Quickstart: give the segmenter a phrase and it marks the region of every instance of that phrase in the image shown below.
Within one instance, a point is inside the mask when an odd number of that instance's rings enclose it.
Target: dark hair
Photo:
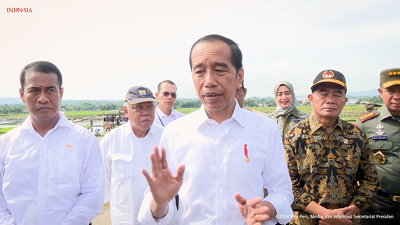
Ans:
[[[35,61],[37,62],[33,62],[25,66],[22,70],[20,74],[20,84],[22,89],[24,89],[25,82],[25,78],[26,72],[32,71],[36,71],[46,73],[55,73],[57,76],[58,81],[60,89],[62,86],[62,75],[60,71],[53,63],[46,61]]]
[[[157,92],[160,92],[161,91],[161,87],[163,83],[168,83],[175,86],[175,87],[177,91],[177,87],[175,83],[170,80],[165,80],[159,83],[157,88]]]
[[[192,63],[191,56],[193,49],[198,43],[206,41],[219,40],[227,44],[229,47],[231,51],[231,62],[234,66],[236,70],[236,71],[238,75],[239,70],[243,67],[242,60],[243,58],[241,50],[239,48],[238,44],[236,43],[232,40],[223,36],[216,34],[212,34],[203,37],[197,40],[192,46],[190,51],[189,60],[190,67],[192,70]]]

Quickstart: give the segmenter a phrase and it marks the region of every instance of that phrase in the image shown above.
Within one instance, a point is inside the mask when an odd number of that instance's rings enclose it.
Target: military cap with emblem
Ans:
[[[124,101],[128,102],[130,104],[135,104],[143,102],[158,102],[158,100],[154,97],[153,93],[149,88],[141,86],[134,86],[130,88],[129,88],[125,96],[125,97]]]
[[[381,71],[380,76],[380,86],[383,88],[388,88],[394,85],[400,85],[400,68],[391,68],[393,69],[388,69]]]
[[[311,87],[311,90],[314,91],[319,84],[326,83],[334,83],[339,85],[343,87],[347,93],[347,88],[345,76],[340,72],[335,70],[330,70],[332,69],[328,70],[324,70],[319,73],[315,78]]]

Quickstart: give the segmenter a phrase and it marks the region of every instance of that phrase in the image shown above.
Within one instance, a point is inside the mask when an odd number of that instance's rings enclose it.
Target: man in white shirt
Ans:
[[[155,112],[156,116],[155,115],[154,123],[160,126],[165,127],[171,122],[180,118],[184,116],[184,114],[173,110],[173,106],[176,100],[177,96],[177,88],[174,82],[173,82],[169,80],[161,81],[158,85],[157,91],[155,94],[155,96],[159,102]]]
[[[20,75],[21,88],[19,90],[20,98],[25,104],[30,114],[23,124],[0,137],[0,224],[35,224],[39,225],[68,224],[75,224],[88,225],[94,217],[100,213],[103,207],[104,177],[101,154],[97,140],[92,133],[80,126],[70,123],[63,113],[59,112],[60,103],[63,95],[62,78],[61,72],[54,64],[44,61],[36,61],[25,66]]]
[[[142,168],[150,169],[150,164],[149,155],[152,151],[153,147],[158,145],[162,134],[163,128],[157,125],[153,124],[156,100],[152,92],[148,88],[140,86],[133,86],[126,92],[123,110],[125,115],[130,121],[106,134],[100,144],[103,157],[105,172],[105,201],[110,203],[110,210],[112,225],[122,224],[126,225],[131,224],[140,224],[137,219],[138,214],[145,190],[148,186],[146,181],[141,172]]]
[[[236,90],[236,92],[235,97],[240,107],[243,108],[244,106],[244,100],[247,92],[247,88],[244,87],[244,81],[243,81],[239,89]]]
[[[180,119],[166,127],[160,142],[161,157],[157,147],[151,155],[152,167],[152,178],[146,170],[142,170],[149,184],[149,190],[142,204],[138,219],[144,224],[172,224],[258,224],[266,220],[266,224],[288,223],[293,215],[291,204],[293,200],[292,190],[279,131],[276,123],[265,117],[240,108],[234,96],[243,81],[242,54],[236,43],[229,39],[219,35],[208,35],[198,40],[192,47],[190,55],[190,64],[192,71],[192,78],[198,97],[203,105],[199,110]],[[264,199],[263,188],[267,189],[269,193]],[[175,197],[179,190],[179,201],[177,206]],[[170,172],[176,172],[175,178]]]

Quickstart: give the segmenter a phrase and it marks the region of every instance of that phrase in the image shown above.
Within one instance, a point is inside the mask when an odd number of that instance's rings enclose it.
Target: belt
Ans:
[[[395,194],[385,193],[379,190],[377,192],[378,195],[386,198],[395,202],[400,202],[400,194]]]

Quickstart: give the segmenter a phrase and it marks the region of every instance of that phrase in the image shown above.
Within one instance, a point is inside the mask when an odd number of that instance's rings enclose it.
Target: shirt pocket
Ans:
[[[58,187],[61,191],[66,192],[79,192],[80,190],[80,178],[81,168],[83,163],[81,160],[73,159],[67,159],[58,163],[58,173],[57,171],[58,177],[57,181],[58,183]]]
[[[132,154],[113,154],[111,155],[112,165],[112,179],[116,182],[121,182],[131,177],[132,175]]]
[[[375,161],[376,164],[376,156],[381,154],[377,153],[380,151],[385,156],[384,159],[385,163],[377,163],[380,164],[391,164],[391,158],[387,156],[393,154],[391,151],[393,144],[392,142],[388,141],[382,141],[369,140],[370,149],[372,150],[372,155]]]

